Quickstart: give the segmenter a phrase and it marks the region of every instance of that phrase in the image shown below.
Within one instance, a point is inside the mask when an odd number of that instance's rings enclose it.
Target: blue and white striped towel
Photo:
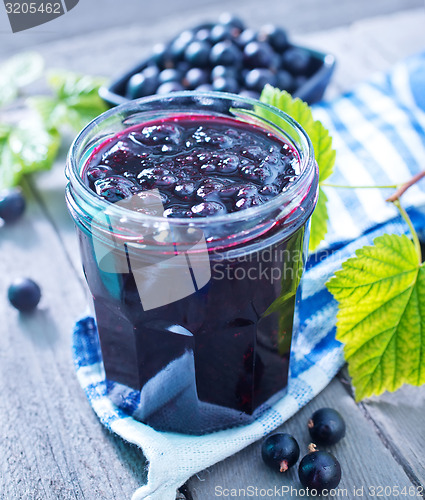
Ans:
[[[357,248],[372,243],[374,238],[385,232],[402,234],[408,230],[400,219],[394,207],[383,200],[392,192],[375,189],[345,189],[325,188],[329,201],[330,223],[326,240],[317,253],[309,259],[303,283],[303,300],[300,310],[300,329],[293,345],[288,393],[253,423],[246,426],[226,430],[203,436],[188,436],[156,431],[132,418],[132,404],[125,413],[114,405],[107,396],[107,388],[94,320],[90,318],[81,319],[76,325],[73,338],[73,354],[78,378],[94,410],[103,424],[109,429],[142,449],[149,464],[146,484],[134,492],[133,499],[174,500],[177,488],[195,473],[237,452],[265,435],[287,420],[326,386],[343,364],[342,346],[335,339],[335,322],[336,304],[324,286],[326,281]],[[347,185],[382,185],[402,183],[425,168],[425,53],[401,63],[388,75],[378,75],[371,81],[360,86],[354,91],[332,102],[318,105],[313,112],[331,131],[337,153],[337,161],[332,183]],[[425,231],[425,180],[409,190],[403,198],[403,202],[419,231]]]

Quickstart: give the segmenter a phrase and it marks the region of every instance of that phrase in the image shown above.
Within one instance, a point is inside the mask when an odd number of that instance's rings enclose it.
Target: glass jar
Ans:
[[[294,313],[300,294],[300,281],[307,253],[309,220],[316,203],[318,190],[318,172],[311,143],[304,131],[292,118],[277,109],[254,100],[230,94],[216,93],[177,92],[169,95],[148,97],[119,106],[106,112],[90,123],[76,138],[68,154],[66,200],[77,229],[85,277],[92,295],[109,394],[113,401],[138,419],[159,430],[200,434],[250,422],[257,417],[264,407],[283,395],[287,384],[292,334],[296,332]],[[269,202],[240,211],[201,218],[166,218],[157,210],[140,210],[129,202],[109,203],[92,191],[84,181],[84,167],[96,148],[129,127],[179,116],[215,116],[268,132],[294,149],[299,159],[299,175]],[[159,200],[153,192],[146,195],[145,207],[158,207]]]

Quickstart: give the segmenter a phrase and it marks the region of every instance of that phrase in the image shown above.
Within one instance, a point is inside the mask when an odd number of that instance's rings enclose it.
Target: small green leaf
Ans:
[[[51,71],[48,76],[48,83],[58,96],[60,99],[69,99],[67,98],[75,99],[84,96],[90,96],[95,98],[101,100],[98,94],[99,87],[105,83],[105,79],[100,77],[94,77],[86,75],[80,75],[75,73],[63,71]]]
[[[13,156],[8,145],[7,138],[0,139],[0,189],[7,188],[16,185],[20,181],[22,167],[16,160]]]
[[[12,101],[17,97],[19,89],[31,83],[41,77],[43,72],[44,64],[42,57],[37,52],[25,52],[16,55],[10,58],[0,65],[0,107]]]
[[[311,226],[309,244],[309,250],[314,251],[319,245],[324,238],[327,232],[327,226],[329,218],[327,207],[327,203],[328,199],[324,191],[319,184],[319,192],[317,204],[311,218]]]
[[[60,138],[59,134],[55,129],[49,130],[45,129],[43,124],[37,120],[32,120],[19,124],[11,129],[10,133],[0,141],[0,188],[10,187],[19,184],[23,175],[32,173],[37,171],[50,169],[56,156],[60,143]]]
[[[12,129],[12,128],[9,124],[1,123],[0,121],[0,142],[6,139],[10,133]]]
[[[41,123],[37,121],[29,121],[21,124],[12,130],[8,138],[8,144],[13,156],[22,165],[22,174],[30,173],[40,170],[46,170],[51,168],[60,144],[60,138],[59,134],[55,129],[49,130],[45,129]]]
[[[66,120],[70,127],[76,131],[80,131],[82,129],[91,121],[104,111],[106,109],[101,109],[97,106],[89,107],[74,106],[66,108]]]
[[[269,85],[266,85],[263,90],[260,99],[261,101],[276,107],[289,115],[302,126],[306,125],[307,127],[311,127],[314,122],[311,110],[307,103],[298,98],[293,98],[288,92],[280,90]],[[272,113],[270,116],[274,116]]]
[[[336,156],[336,152],[332,147],[332,138],[330,135],[328,130],[322,125],[320,121],[314,121],[311,125],[307,126],[309,130],[305,129],[313,145],[316,160],[319,167],[319,181],[322,182],[329,178],[333,172]]]
[[[262,102],[272,105],[291,116],[294,120],[300,124],[310,138],[313,146],[317,163],[319,167],[319,181],[322,182],[332,174],[335,161],[336,153],[332,146],[332,139],[328,131],[320,121],[315,121],[312,114],[311,108],[303,101],[298,98],[293,98],[288,92],[280,90],[269,85],[265,85],[260,98]],[[327,229],[328,216],[326,203],[327,199],[322,189],[320,189],[318,204],[311,220],[310,239],[309,251],[314,251],[326,235]],[[257,110],[260,115],[276,124],[285,130],[287,126],[284,120],[276,118],[274,114],[258,108]]]
[[[404,384],[420,385],[425,383],[425,332],[423,326],[425,322],[425,264],[419,265],[415,245],[407,236],[384,235],[374,240],[374,246],[366,246],[356,252],[356,256],[343,263],[342,268],[327,284],[328,289],[339,303],[339,309],[337,317],[337,339],[344,343],[344,351],[355,390],[357,400],[382,393],[386,390],[394,391]]]
[[[19,88],[23,87],[39,79],[43,75],[44,63],[43,58],[36,52],[23,52],[10,58],[0,66],[0,73]]]
[[[59,129],[66,125],[77,131],[81,130],[88,123],[107,109],[107,106],[98,94],[99,88],[104,82],[104,79],[96,77],[83,76],[68,72],[54,72],[49,75],[48,80],[50,85],[55,92],[56,96],[52,98],[37,97],[30,100],[30,105],[38,112],[45,122],[48,127],[53,127]]]
[[[42,120],[45,124],[47,128],[55,128],[55,124],[57,120],[55,116],[55,109],[58,103],[57,99],[45,96],[34,96],[27,99],[27,103],[29,107],[36,111]]]
[[[5,105],[13,101],[17,97],[18,93],[18,88],[12,83],[3,75],[0,74],[0,107]]]

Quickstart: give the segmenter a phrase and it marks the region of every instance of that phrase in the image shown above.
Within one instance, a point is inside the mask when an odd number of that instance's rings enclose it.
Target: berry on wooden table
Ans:
[[[15,188],[13,189],[8,189],[0,192],[0,219],[7,223],[12,223],[19,219],[25,211],[26,203],[24,198],[20,189]]]
[[[29,278],[21,278],[16,280],[9,286],[8,293],[8,298],[11,304],[17,309],[22,312],[30,312],[36,308],[41,298],[41,291],[39,285]]]
[[[269,436],[262,444],[261,452],[263,461],[271,468],[279,472],[285,472],[297,462],[300,454],[300,449],[298,444],[294,437],[286,433],[276,433]]]
[[[341,478],[341,468],[337,459],[329,452],[316,449],[315,445],[310,445],[309,447],[310,453],[301,460],[298,471],[300,481],[304,488],[308,488],[311,490],[316,490],[317,493],[322,493],[325,489],[330,490],[335,488],[339,485]]]
[[[344,420],[340,413],[331,408],[321,408],[314,413],[308,422],[308,427],[311,438],[316,444],[327,446],[335,444],[342,439],[345,435],[346,428]]]

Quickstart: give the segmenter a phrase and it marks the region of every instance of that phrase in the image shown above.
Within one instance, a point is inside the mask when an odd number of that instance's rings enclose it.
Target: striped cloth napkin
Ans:
[[[337,305],[324,286],[329,277],[361,246],[371,244],[374,238],[384,233],[407,233],[407,227],[398,216],[395,208],[383,200],[392,192],[375,189],[339,189],[327,187],[326,191],[329,201],[330,222],[327,238],[318,251],[309,259],[303,279],[302,302],[299,310],[300,328],[293,342],[291,358],[291,370],[287,395],[272,406],[266,406],[260,417],[251,424],[202,436],[190,436],[156,431],[132,418],[132,404],[127,404],[126,412],[115,406],[106,394],[111,382],[106,382],[94,319],[88,316],[76,324],[73,337],[73,355],[78,379],[99,419],[108,429],[141,448],[148,462],[147,483],[134,492],[133,499],[174,500],[177,488],[186,482],[192,475],[233,454],[266,435],[287,420],[326,386],[343,364],[342,346],[335,339],[335,317]],[[351,92],[329,103],[323,103],[315,107],[314,114],[331,131],[337,153],[336,170],[330,182],[342,185],[383,185],[403,183],[425,168],[425,53],[399,63],[390,74],[380,74]],[[410,189],[403,197],[403,202],[419,232],[425,232],[425,180]]]

